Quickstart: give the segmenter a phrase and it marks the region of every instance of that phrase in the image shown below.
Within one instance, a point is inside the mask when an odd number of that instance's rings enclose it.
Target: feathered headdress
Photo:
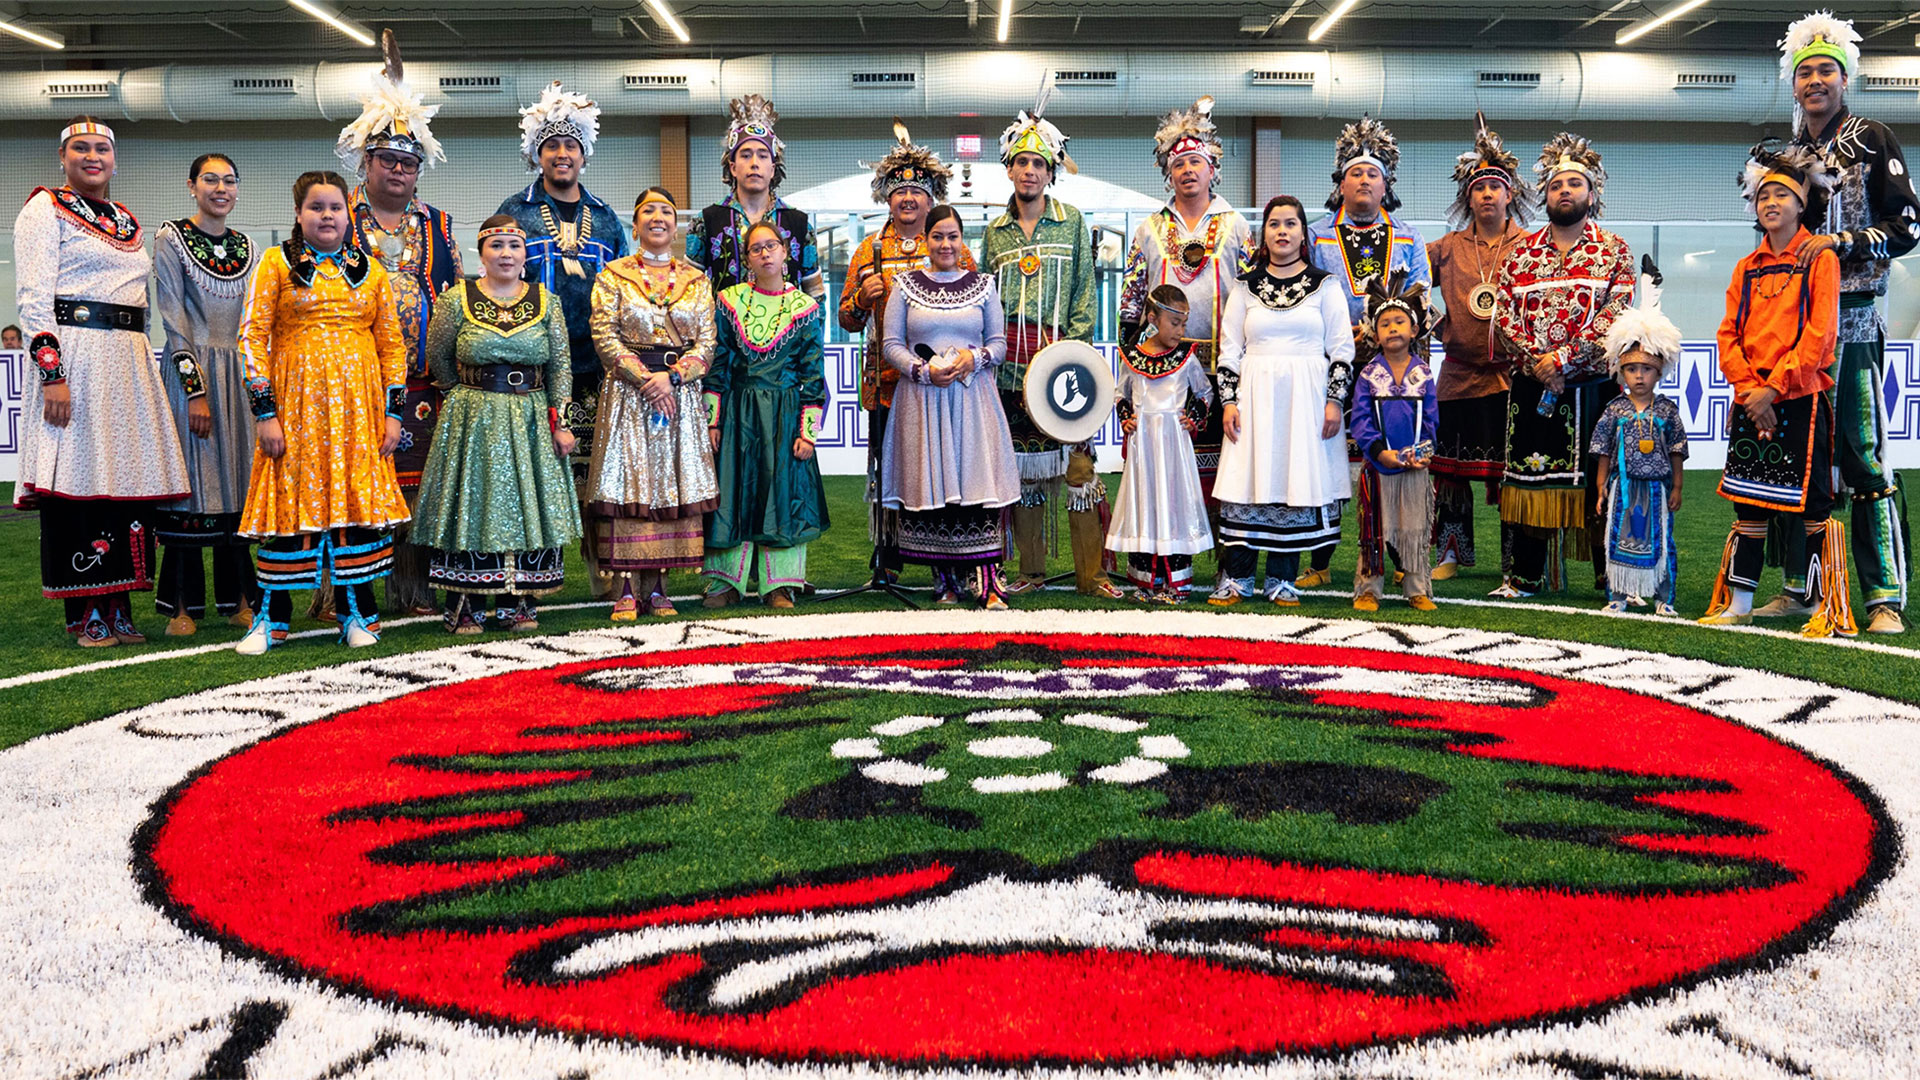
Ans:
[[[1035,153],[1048,162],[1055,176],[1062,167],[1070,174],[1077,174],[1078,168],[1065,150],[1069,138],[1050,122],[1043,119],[1044,110],[1053,93],[1052,76],[1050,72],[1043,82],[1033,109],[1019,112],[1013,122],[1001,134],[999,142],[1003,164],[1010,164],[1019,153]]]
[[[1374,329],[1379,316],[1387,310],[1395,309],[1407,312],[1414,325],[1412,349],[1417,351],[1424,345],[1431,325],[1428,286],[1423,283],[1409,283],[1409,271],[1398,270],[1385,279],[1380,275],[1371,275],[1362,282],[1361,290],[1365,307],[1365,315],[1362,330],[1365,342],[1377,349],[1379,344]]]
[[[1505,183],[1511,195],[1510,215],[1517,222],[1524,223],[1528,220],[1533,192],[1521,175],[1518,157],[1505,148],[1500,136],[1488,128],[1483,112],[1476,112],[1474,146],[1457,157],[1452,176],[1458,188],[1456,197],[1448,212],[1449,220],[1456,229],[1465,228],[1473,218],[1469,198],[1470,190],[1480,181],[1490,179]]]
[[[777,189],[785,178],[784,143],[775,133],[774,127],[779,115],[769,100],[758,94],[749,94],[729,101],[729,122],[722,144],[721,181],[731,187],[735,184],[729,167],[737,150],[745,143],[755,141],[762,143],[773,157],[774,169],[770,189]]]
[[[544,90],[539,100],[521,110],[522,154],[529,168],[539,169],[539,148],[549,139],[562,136],[572,137],[580,144],[585,157],[592,157],[599,124],[600,108],[584,94],[565,90],[557,79]]]
[[[1370,163],[1380,170],[1384,180],[1385,191],[1381,204],[1383,209],[1390,211],[1399,208],[1400,202],[1394,190],[1394,183],[1399,157],[1397,140],[1384,125],[1368,116],[1363,116],[1362,120],[1345,126],[1337,137],[1335,149],[1335,166],[1332,174],[1333,190],[1325,204],[1329,210],[1339,210],[1343,202],[1340,185],[1348,170],[1356,164]]]
[[[1862,39],[1850,21],[1837,18],[1829,11],[1817,11],[1791,23],[1779,44],[1781,51],[1781,79],[1791,81],[1800,63],[1811,57],[1826,56],[1835,59],[1849,78],[1857,73],[1860,55],[1859,43]]]
[[[1756,209],[1759,189],[1768,182],[1780,183],[1798,196],[1803,207],[1800,221],[1807,223],[1824,222],[1828,200],[1839,181],[1839,172],[1830,160],[1809,146],[1765,139],[1753,147],[1744,168],[1736,178],[1751,211]]]
[[[1682,348],[1680,330],[1661,311],[1660,299],[1662,276],[1650,255],[1643,254],[1640,273],[1636,285],[1633,304],[1615,318],[1604,338],[1604,354],[1611,373],[1617,376],[1622,355],[1638,350],[1654,363],[1663,379],[1668,370],[1680,360]]]
[[[1199,98],[1191,108],[1172,110],[1163,117],[1155,134],[1155,158],[1164,175],[1170,176],[1170,167],[1174,159],[1193,153],[1203,154],[1217,170],[1223,153],[1223,144],[1211,115],[1215,102],[1211,94]]]
[[[905,188],[918,188],[936,202],[944,202],[952,170],[929,148],[913,144],[908,129],[899,118],[895,116],[892,129],[897,142],[882,159],[870,166],[875,174],[872,185],[873,197],[876,202],[886,203],[895,191]]]
[[[1600,153],[1593,149],[1588,139],[1568,132],[1560,132],[1544,145],[1534,169],[1540,190],[1544,193],[1551,180],[1562,173],[1576,172],[1586,177],[1592,191],[1593,199],[1589,217],[1598,219],[1601,215],[1603,207],[1602,198],[1606,177]]]
[[[369,95],[361,98],[362,111],[358,117],[343,128],[336,143],[336,154],[348,168],[364,173],[366,155],[383,148],[416,157],[429,166],[446,159],[441,147],[431,134],[429,122],[441,106],[424,106],[421,95],[413,93],[403,80],[403,66],[393,31],[382,30],[383,70],[372,75]]]

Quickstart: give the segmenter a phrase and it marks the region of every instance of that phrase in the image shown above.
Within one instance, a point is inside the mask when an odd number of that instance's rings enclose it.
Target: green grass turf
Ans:
[[[1912,657],[1672,624],[1447,604],[1449,598],[1481,598],[1499,582],[1497,519],[1492,507],[1478,508],[1479,566],[1435,586],[1440,611],[1421,615],[1390,599],[1377,614],[1360,615],[1340,596],[1310,596],[1295,613],[1494,629],[1521,634],[1647,649],[1810,678],[1911,701],[1920,701],[1920,631],[1870,640],[1912,651]],[[259,659],[223,652],[79,675],[0,691],[0,747],[165,698],[280,672],[448,645],[455,641],[434,622],[387,628],[379,645],[351,653],[322,639],[297,639]],[[0,676],[73,666],[126,655],[134,649],[82,650],[61,631],[61,606],[38,595],[38,517],[0,509],[0,626]],[[1703,612],[1733,512],[1714,492],[1715,473],[1688,472],[1685,502],[1675,527],[1680,543],[1679,608],[1687,616]],[[809,578],[826,590],[865,582],[868,554],[861,477],[830,477],[826,485],[834,528],[810,549]],[[136,618],[153,639],[141,652],[236,641],[242,631],[211,618],[193,638],[160,637],[163,621],[152,613],[150,593],[136,595]],[[1045,629],[1048,610],[1110,609],[1131,602],[1095,600],[1064,591],[1016,599],[1016,609],[1035,612],[1035,629]],[[604,607],[542,613],[542,631],[562,632],[608,625]],[[796,613],[898,610],[888,598],[869,595],[824,605],[802,604]],[[568,587],[544,606],[587,601],[586,581],[575,553],[570,553]],[[1344,592],[1351,582],[1356,550],[1349,538],[1334,559],[1335,585]],[[1598,610],[1604,600],[1584,584],[1567,594],[1540,600]],[[715,614],[687,604],[680,618],[761,615],[769,610],[750,602]],[[698,579],[676,574],[671,590],[685,595],[701,588]],[[1200,557],[1197,577],[1210,584],[1214,574],[1211,556]],[[1778,572],[1770,571],[1759,594],[1763,599],[1778,590]],[[1230,609],[1240,613],[1276,610],[1256,600]],[[926,585],[925,570],[909,569],[906,585]],[[1064,551],[1051,562],[1056,573],[1071,569]],[[320,625],[296,616],[295,632]],[[1187,610],[1214,611],[1195,597]],[[0,485],[10,505],[10,485]],[[1576,566],[1575,582],[1587,576]]]

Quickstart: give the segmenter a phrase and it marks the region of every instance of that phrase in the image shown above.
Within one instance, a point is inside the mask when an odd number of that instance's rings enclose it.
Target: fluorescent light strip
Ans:
[[[49,49],[59,50],[64,49],[64,38],[56,34],[32,30],[4,17],[0,17],[0,31]]]
[[[1353,8],[1358,4],[1359,0],[1340,0],[1339,4],[1331,11],[1313,24],[1309,31],[1308,38],[1310,42],[1317,42],[1327,33]]]
[[[1709,0],[1686,0],[1665,13],[1622,31],[1616,35],[1616,45],[1625,45],[1689,12],[1705,5]]]
[[[374,37],[363,27],[334,13],[309,0],[287,0],[291,6],[326,24],[364,46],[371,47],[376,44]]]
[[[1008,40],[1013,0],[1001,0],[1001,6],[998,20],[997,37],[998,42],[1004,43]]]
[[[647,5],[659,21],[664,25],[683,43],[690,43],[689,33],[684,26],[676,17],[664,0],[646,0]]]

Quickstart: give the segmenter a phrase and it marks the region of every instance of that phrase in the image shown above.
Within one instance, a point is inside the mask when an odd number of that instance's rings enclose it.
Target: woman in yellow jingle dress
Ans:
[[[261,538],[256,571],[269,600],[236,651],[255,656],[285,638],[291,613],[291,590],[315,588],[330,573],[345,644],[357,647],[378,641],[378,614],[370,584],[392,569],[392,527],[409,519],[390,458],[400,439],[406,358],[387,273],[347,240],[346,183],[332,172],[308,172],[293,185],[298,216],[291,240],[265,253],[249,288],[239,338],[258,442],[240,534]]]

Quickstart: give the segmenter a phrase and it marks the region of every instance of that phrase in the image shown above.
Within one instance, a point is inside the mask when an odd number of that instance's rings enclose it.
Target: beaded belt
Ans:
[[[56,324],[110,330],[122,330],[145,333],[148,313],[147,308],[80,299],[58,298],[53,303]]]
[[[485,391],[518,394],[522,395],[544,387],[544,367],[528,365],[492,365],[481,367],[462,365],[459,370],[460,384]]]

